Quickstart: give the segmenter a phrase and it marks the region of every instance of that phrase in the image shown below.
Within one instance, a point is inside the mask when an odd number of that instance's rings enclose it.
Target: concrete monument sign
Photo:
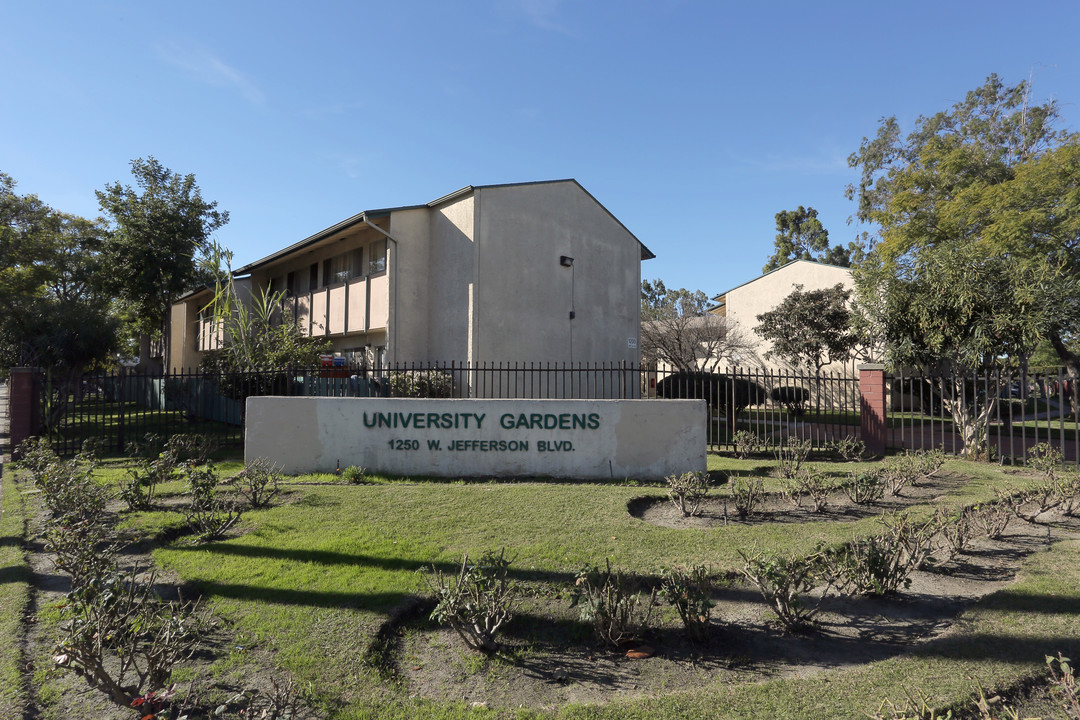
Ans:
[[[629,477],[647,479],[706,468],[705,402],[697,400],[532,400],[400,399],[297,397],[252,397],[247,400],[245,459],[265,457],[289,473],[328,471],[353,465],[388,474],[453,477],[476,476],[545,476],[590,479]]]

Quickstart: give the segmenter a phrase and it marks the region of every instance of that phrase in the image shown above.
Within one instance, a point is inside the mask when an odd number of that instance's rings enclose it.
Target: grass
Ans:
[[[21,673],[21,622],[29,600],[30,584],[30,574],[22,550],[22,541],[25,529],[24,500],[9,471],[3,479],[2,508],[0,515],[0,720],[21,720],[26,701],[24,684]]]
[[[1041,674],[1045,653],[1080,651],[1080,541],[1060,542],[1027,558],[1017,582],[968,610],[956,631],[904,655],[852,669],[802,678],[733,685],[719,684],[651,699],[616,701],[601,707],[566,706],[552,711],[505,711],[409,698],[404,689],[381,678],[371,659],[380,626],[409,599],[428,592],[423,573],[432,566],[451,572],[463,554],[507,547],[515,559],[512,571],[518,579],[550,591],[569,584],[583,563],[612,562],[634,573],[652,576],[668,565],[705,563],[717,571],[735,571],[741,564],[736,550],[754,545],[798,553],[819,542],[840,542],[877,529],[876,521],[754,524],[687,530],[665,528],[638,521],[627,513],[627,502],[639,496],[664,497],[664,488],[652,484],[543,482],[420,482],[376,477],[373,484],[349,485],[332,475],[294,477],[292,502],[245,514],[246,534],[228,541],[196,546],[182,536],[154,550],[155,560],[204,592],[218,614],[232,622],[244,646],[255,645],[274,652],[277,662],[315,690],[323,711],[333,718],[447,718],[536,717],[628,719],[698,717],[856,718],[873,712],[885,697],[900,702],[906,690],[926,691],[940,707],[966,703],[977,677],[984,687],[1006,687],[1020,678]],[[950,505],[965,505],[994,498],[993,486],[1021,479],[993,466],[950,459],[944,470],[967,475],[972,481],[943,498]],[[151,537],[172,538],[183,519],[174,511],[125,513],[124,526]],[[776,462],[771,457],[743,461],[710,454],[707,467],[717,475],[736,473],[765,477],[768,490],[779,487],[769,475]],[[8,499],[18,495],[9,479],[4,489],[5,512],[0,521],[0,573],[14,548],[16,567],[23,567],[17,543],[23,527],[8,517]],[[15,627],[3,626],[11,605],[3,594],[19,583],[2,583],[0,593],[0,672],[11,672],[3,648],[14,647],[20,611],[13,614]],[[839,478],[873,463],[817,463],[813,465]],[[105,482],[117,483],[127,471],[118,463],[107,463],[98,476]],[[235,655],[217,661],[215,673],[236,673],[244,659]],[[181,481],[161,487],[163,499],[184,492]],[[0,710],[5,709],[3,688],[17,686],[0,674]],[[239,463],[218,465],[223,476],[239,470]],[[25,603],[25,575],[19,587]]]

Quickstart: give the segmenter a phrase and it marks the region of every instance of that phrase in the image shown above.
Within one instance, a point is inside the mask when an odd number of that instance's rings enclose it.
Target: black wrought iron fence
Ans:
[[[41,384],[43,429],[61,454],[74,454],[89,437],[101,439],[107,449],[119,453],[148,434],[200,433],[215,437],[223,447],[242,445],[245,399],[254,395],[346,397],[388,397],[614,399],[686,398],[706,400],[709,446],[721,450],[733,449],[738,431],[775,442],[791,436],[810,440],[817,449],[848,436],[860,436],[861,395],[855,370],[814,375],[747,368],[728,368],[715,373],[678,373],[622,363],[595,365],[560,363],[461,363],[403,364],[381,368],[335,365],[254,373],[182,372],[157,377],[124,371],[86,375],[77,383],[53,381],[47,375]],[[888,378],[888,448],[942,448],[955,454],[974,442],[1005,462],[1021,462],[1032,445],[1048,441],[1061,449],[1067,461],[1075,462],[1080,453],[1076,387],[1063,372],[1001,371],[954,379],[899,373]],[[957,417],[973,419],[975,430],[966,434]]]
[[[1033,445],[1048,443],[1061,451],[1066,462],[1075,463],[1080,455],[1080,419],[1077,412],[1077,385],[1063,369],[1030,371],[1014,368],[951,376],[898,373],[889,378],[889,445],[894,448],[923,449],[942,447],[946,452],[959,454],[969,447],[971,456],[1013,464],[1023,463]]]

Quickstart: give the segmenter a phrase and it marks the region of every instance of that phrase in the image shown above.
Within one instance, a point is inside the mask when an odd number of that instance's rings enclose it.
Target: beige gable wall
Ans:
[[[771,347],[771,343],[762,339],[753,331],[758,324],[757,315],[772,310],[794,291],[796,285],[801,284],[804,291],[824,289],[840,284],[851,290],[854,286],[849,269],[802,260],[798,260],[725,293],[726,317],[746,330],[749,337],[757,342],[755,350],[765,367],[772,369],[787,369],[777,359],[766,359],[765,354]],[[841,370],[834,364],[823,368],[827,372]]]

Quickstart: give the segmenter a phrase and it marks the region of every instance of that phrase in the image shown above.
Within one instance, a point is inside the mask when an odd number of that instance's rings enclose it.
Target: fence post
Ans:
[[[22,442],[39,433],[41,423],[40,390],[41,371],[36,368],[19,367],[10,369],[8,396],[9,446],[11,458],[18,459],[17,449]]]
[[[886,401],[885,368],[884,364],[864,364],[859,366],[859,373],[861,436],[868,453],[875,455],[883,454],[886,446]]]

